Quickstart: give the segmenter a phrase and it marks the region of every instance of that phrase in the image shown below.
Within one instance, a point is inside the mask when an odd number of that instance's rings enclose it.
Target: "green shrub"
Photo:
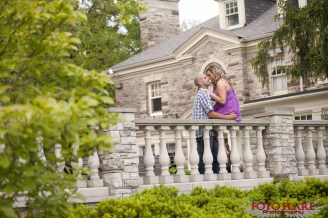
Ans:
[[[288,203],[292,205],[313,202],[318,200],[316,207],[328,205],[327,189],[328,181],[321,181],[317,179],[309,178],[302,181],[297,181],[281,180],[268,184],[262,184],[251,190],[240,190],[233,187],[221,186],[216,186],[211,190],[200,187],[194,188],[190,194],[180,194],[177,188],[170,186],[167,187],[163,185],[157,186],[150,189],[146,189],[139,193],[134,194],[130,197],[122,200],[114,199],[104,201],[91,208],[80,205],[70,212],[69,218],[91,218],[102,217],[107,218],[114,217],[118,218],[149,217],[162,217],[167,218],[174,217],[185,218],[183,217],[212,218],[247,218],[251,217],[245,208],[251,208],[250,202],[265,202]],[[328,206],[321,210],[319,214],[312,216],[318,218],[328,217]]]

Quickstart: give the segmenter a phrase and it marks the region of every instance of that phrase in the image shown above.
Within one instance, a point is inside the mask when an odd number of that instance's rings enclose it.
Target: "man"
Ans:
[[[236,119],[237,114],[233,113],[228,115],[224,115],[217,113],[213,111],[213,106],[210,94],[206,91],[211,83],[211,82],[208,76],[204,74],[199,74],[194,77],[194,84],[198,87],[198,91],[195,98],[193,106],[192,117],[194,119],[207,119],[211,118],[232,120]],[[203,161],[204,147],[203,131],[199,130],[196,133],[197,149],[200,161],[198,165],[199,167],[199,172],[204,175],[205,169],[205,165]],[[212,168],[214,173],[219,173],[219,164],[217,159],[218,149],[218,145],[215,139],[215,134],[213,130],[210,133],[210,145],[213,158]]]

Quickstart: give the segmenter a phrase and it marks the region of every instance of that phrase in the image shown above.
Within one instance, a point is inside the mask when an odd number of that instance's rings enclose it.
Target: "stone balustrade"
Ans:
[[[239,122],[223,120],[203,120],[181,119],[167,119],[163,120],[153,119],[136,119],[136,124],[144,133],[145,148],[144,157],[144,163],[146,166],[146,174],[143,178],[143,184],[158,184],[194,182],[221,180],[230,180],[264,178],[270,177],[269,172],[265,168],[266,157],[263,146],[263,131],[269,126],[269,122],[263,119],[255,120],[248,120]],[[218,159],[220,170],[219,174],[213,174],[212,167],[213,158],[211,153],[209,132],[213,129],[217,130],[219,146]],[[204,175],[198,173],[198,167],[199,157],[198,157],[195,133],[200,128],[204,133],[204,155],[203,160],[205,164],[205,171]],[[158,132],[160,148],[159,161],[161,172],[160,176],[155,176],[154,171],[154,167],[155,159],[152,150],[152,143],[154,132]],[[168,172],[170,162],[167,150],[167,138],[173,135],[175,143],[175,151],[174,162],[178,172],[174,175],[170,175]],[[231,174],[227,172],[226,167],[228,159],[225,150],[224,130],[230,132],[231,150],[230,158],[232,167]],[[187,139],[190,145],[189,154],[184,154],[182,147],[182,131],[187,131],[189,135]],[[250,131],[255,135],[255,148],[257,152],[254,160],[250,142]],[[185,175],[184,170],[186,167],[185,163],[187,158],[188,157],[191,171],[191,175]],[[242,149],[239,148],[237,142],[237,132],[241,132],[242,138]],[[240,163],[242,159],[244,163],[244,169],[242,173],[240,170]],[[253,165],[257,163],[256,167]]]
[[[243,112],[243,118],[241,122],[213,119],[204,120],[182,119],[141,119],[135,118],[136,110],[127,108],[110,108],[109,113],[119,113],[121,119],[117,124],[104,132],[112,137],[113,147],[110,152],[102,153],[96,151],[86,159],[79,158],[73,162],[71,166],[81,168],[87,166],[92,174],[86,181],[80,174],[77,185],[78,191],[86,197],[85,203],[94,203],[106,198],[122,198],[140,190],[156,185],[163,184],[176,186],[183,192],[189,192],[196,186],[211,188],[215,185],[229,185],[241,188],[248,188],[253,187],[263,182],[270,182],[275,177],[288,177],[292,179],[301,179],[305,176],[314,176],[324,179],[328,178],[327,162],[328,142],[327,133],[328,121],[295,121],[293,108],[284,108],[264,107]],[[210,148],[210,140],[209,133],[212,129],[216,130],[219,149],[217,158],[220,165],[220,170],[218,174],[213,173],[212,168],[213,159]],[[198,169],[199,159],[195,134],[199,128],[204,132],[204,152],[205,174],[199,174]],[[169,168],[171,161],[168,150],[168,144],[174,144],[174,156],[173,160],[177,170],[176,174],[169,174]],[[228,141],[230,150],[231,172],[227,171],[226,167],[228,160],[224,147]],[[143,156],[145,168],[145,176],[139,172],[139,155]],[[42,145],[43,140],[39,139],[39,158],[46,161]],[[57,159],[61,160],[61,146],[57,143],[55,151]],[[64,168],[64,162],[59,160],[57,166],[60,173]],[[155,173],[154,168],[158,155],[159,172]],[[22,202],[16,202],[17,207],[24,207],[23,199]],[[190,170],[190,175],[185,174],[186,169]],[[71,199],[76,202],[83,202],[78,199]],[[74,147],[75,154],[78,148]]]

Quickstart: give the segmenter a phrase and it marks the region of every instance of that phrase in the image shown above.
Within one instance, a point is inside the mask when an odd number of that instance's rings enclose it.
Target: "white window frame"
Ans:
[[[270,63],[269,67],[269,71],[271,83],[271,92],[273,95],[277,95],[286,94],[288,93],[288,89],[287,82],[288,84],[288,79],[286,75],[287,74],[281,73],[277,73],[277,68],[274,67],[280,66],[284,66],[283,57],[279,56],[280,57],[275,57],[273,61]],[[280,77],[285,77],[286,84],[286,89],[282,90],[275,90],[274,81],[277,77],[278,79]],[[274,76],[272,73],[274,69],[276,73]],[[278,64],[277,62],[279,59],[280,63]]]
[[[308,0],[298,0],[299,4],[300,9],[301,8],[307,5],[308,4]]]
[[[152,100],[158,98],[162,99],[161,92],[161,86],[159,82],[154,82],[156,83],[150,83],[148,86],[149,105],[150,116],[158,116],[163,114],[162,111],[153,111],[152,102]],[[156,90],[152,88],[154,87],[158,87],[158,89]],[[162,101],[161,103],[161,108],[162,106]]]
[[[232,0],[224,1],[226,0],[222,0],[220,1],[219,2],[219,10],[220,22],[220,26],[222,29],[226,29],[229,30],[239,28],[244,26],[246,22],[245,11],[245,7],[244,0]],[[238,21],[239,21],[237,25],[228,26],[228,20],[226,10],[226,5],[233,2],[237,2],[238,14]]]
[[[313,120],[313,114],[310,112],[304,112],[300,114],[296,114],[294,117],[294,120]]]
[[[239,12],[238,1],[236,0],[232,0],[234,1],[226,2],[225,5],[225,11],[226,9],[225,16],[225,20],[227,27],[229,27],[239,25]],[[237,15],[238,19],[238,23],[233,25],[229,25],[229,17],[236,15]]]

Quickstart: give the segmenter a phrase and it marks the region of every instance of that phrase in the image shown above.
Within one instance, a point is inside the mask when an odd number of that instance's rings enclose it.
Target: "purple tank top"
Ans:
[[[221,103],[216,102],[214,106],[214,111],[224,115],[227,115],[231,113],[235,112],[237,116],[235,120],[239,122],[241,119],[241,115],[239,102],[237,97],[232,88],[230,88],[230,89],[226,94],[226,101],[224,105],[219,104]],[[218,95],[218,94],[217,90],[215,90],[214,94]]]

